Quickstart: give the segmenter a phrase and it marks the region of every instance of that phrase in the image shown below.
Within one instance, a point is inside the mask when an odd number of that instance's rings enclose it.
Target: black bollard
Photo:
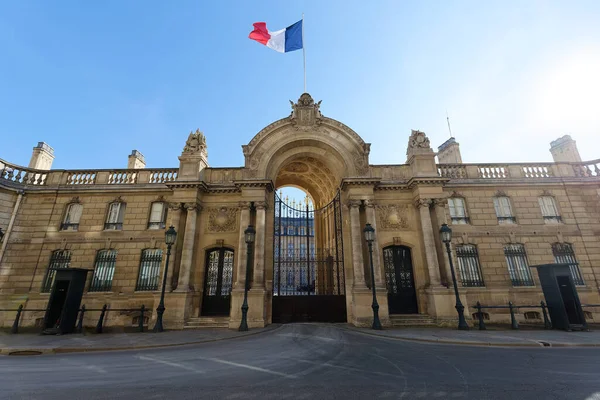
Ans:
[[[541,306],[543,314],[544,324],[544,329],[552,329],[552,325],[548,317],[547,311],[547,307],[544,301],[541,301]]]
[[[102,311],[96,327],[96,333],[102,333],[103,331],[103,324],[105,316],[106,310],[107,310],[107,306],[105,303],[102,308]]]
[[[11,329],[11,334],[17,334],[18,332],[19,323],[21,315],[23,308],[23,304],[19,305],[15,319],[15,320]]]
[[[76,333],[82,333],[83,331],[83,323],[84,315],[86,310],[84,305],[83,304],[80,310],[78,321],[76,329]]]
[[[479,301],[478,300],[476,307],[476,308],[478,311],[477,315],[478,315],[479,326],[479,330],[486,330],[486,326],[485,325],[482,310],[481,312],[482,307]]]
[[[139,324],[139,332],[143,332],[144,330],[144,315],[145,307],[143,304],[140,309]]]
[[[516,330],[520,329],[514,313],[514,307],[512,303],[513,302],[509,302],[509,306],[511,318],[511,329]]]

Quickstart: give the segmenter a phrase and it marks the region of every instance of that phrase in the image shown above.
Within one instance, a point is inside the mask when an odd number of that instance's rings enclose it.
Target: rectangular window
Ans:
[[[500,224],[516,224],[516,219],[513,214],[511,205],[509,197],[503,196],[498,197],[493,197],[494,205],[499,225]]]
[[[531,273],[527,260],[524,246],[521,244],[510,244],[505,246],[504,251],[511,281],[513,286],[534,286],[534,282]]]
[[[65,231],[71,230],[76,232],[78,229],[79,223],[82,213],[83,206],[78,203],[70,203],[67,207],[63,221],[61,224],[60,230]]]
[[[50,292],[52,287],[57,269],[67,268],[70,266],[71,256],[71,252],[67,250],[57,250],[52,252],[49,264],[43,282],[41,292],[45,293]]]
[[[155,202],[151,204],[150,215],[148,225],[148,229],[165,229],[166,223],[166,210],[165,203],[161,202]]]
[[[99,250],[96,257],[94,271],[88,292],[97,292],[110,291],[112,288],[112,284],[116,262],[117,250]]]
[[[294,235],[294,233],[295,231],[293,226],[288,226],[287,231],[287,235]]]
[[[452,224],[469,224],[469,219],[466,212],[465,202],[463,198],[449,198],[448,201],[449,208],[451,219]]]
[[[114,202],[109,205],[109,209],[106,222],[104,228],[106,230],[121,230],[123,226],[124,212],[125,212],[126,204],[121,202]]]
[[[147,249],[142,251],[139,273],[135,291],[153,291],[158,290],[159,284],[161,263],[162,261],[162,250],[158,249]]]
[[[288,259],[293,259],[294,255],[294,244],[292,243],[288,243],[287,247],[288,249]]]
[[[538,199],[543,218],[546,224],[556,224],[561,222],[561,218],[559,214],[558,209],[556,205],[555,198],[551,196],[540,196]]]
[[[304,236],[306,236],[306,228],[304,226],[300,226],[302,227],[299,227],[299,235]]]
[[[472,245],[457,246],[456,252],[457,254],[459,274],[462,286],[469,287],[481,287],[485,286],[483,280],[476,246]]]
[[[582,275],[580,270],[571,244],[565,243],[556,243],[552,245],[552,249],[555,260],[556,263],[560,263],[569,264],[570,271],[575,285],[581,286],[585,285]]]

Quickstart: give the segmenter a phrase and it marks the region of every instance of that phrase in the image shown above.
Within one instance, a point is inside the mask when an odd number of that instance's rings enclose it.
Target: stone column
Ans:
[[[352,257],[354,276],[354,281],[353,286],[356,288],[366,288],[364,276],[364,264],[362,246],[362,232],[360,222],[359,208],[361,203],[359,200],[350,200],[348,206],[350,215],[352,246]]]
[[[250,223],[250,202],[244,201],[239,203],[240,212],[240,216],[239,237],[237,253],[237,273],[234,288],[239,288],[243,290],[244,288],[245,275],[247,258],[247,247],[245,241],[245,236],[244,232]]]
[[[425,252],[430,280],[430,286],[435,287],[439,287],[441,284],[439,270],[439,266],[436,251],[434,235],[429,208],[432,203],[432,199],[418,199],[415,204],[418,209],[419,209],[422,229],[423,237],[423,249]]]
[[[187,211],[186,224],[183,242],[178,286],[176,290],[178,292],[188,292],[189,290],[190,277],[194,251],[196,228],[197,214],[201,207],[195,202],[193,203],[185,203],[184,206]]]
[[[180,261],[180,257],[178,257],[178,248],[181,241],[177,240],[175,244],[172,246],[172,250],[170,264],[167,277],[167,287],[169,291],[173,291],[173,275],[178,261]],[[173,226],[178,232],[178,237],[182,234],[178,230],[180,225],[181,211],[182,207],[181,203],[168,203],[169,211],[169,222],[167,228]]]
[[[449,262],[446,251],[445,244],[440,241],[439,234],[435,242],[439,242],[441,252],[438,252],[441,261],[440,263],[446,277],[448,286],[452,284],[451,274]],[[444,223],[448,223],[446,216],[445,207],[447,203],[447,198],[439,198],[437,199],[433,199],[433,203],[436,216],[439,226]],[[434,235],[437,233],[434,229]]]
[[[382,278],[381,257],[378,239],[378,233],[375,208],[375,203],[371,200],[365,200],[366,210],[366,215],[367,223],[370,223],[375,231],[375,237],[372,245],[373,249],[373,266],[374,270],[375,280],[376,287],[383,285]]]
[[[267,202],[255,202],[256,214],[256,236],[254,260],[253,287],[252,289],[264,289],[265,253],[266,222],[266,216]]]

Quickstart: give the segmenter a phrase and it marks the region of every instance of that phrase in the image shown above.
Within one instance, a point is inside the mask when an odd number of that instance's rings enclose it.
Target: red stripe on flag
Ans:
[[[257,41],[265,46],[271,37],[271,36],[268,32],[265,22],[258,22],[253,24],[254,30],[250,33],[248,37],[253,40]]]

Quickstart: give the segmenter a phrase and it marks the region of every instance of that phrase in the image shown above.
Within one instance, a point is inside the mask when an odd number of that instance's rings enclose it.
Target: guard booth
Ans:
[[[79,268],[66,268],[62,269],[57,269],[54,282],[47,307],[44,319],[44,333],[53,334],[59,334],[72,333],[75,329],[78,314],[83,294],[88,270]]]
[[[570,271],[569,264],[546,264],[533,266],[537,269],[540,281],[550,316],[553,328],[558,329],[563,329],[568,331],[575,330],[587,330],[587,325],[574,282]]]

